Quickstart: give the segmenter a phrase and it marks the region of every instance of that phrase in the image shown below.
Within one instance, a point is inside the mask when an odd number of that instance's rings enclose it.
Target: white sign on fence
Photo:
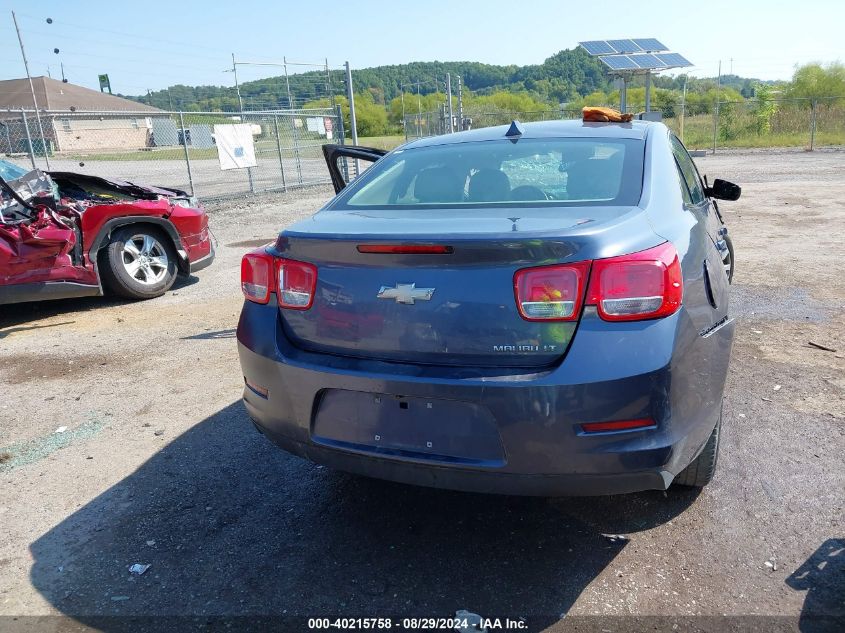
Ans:
[[[325,136],[326,130],[324,121],[324,117],[310,117],[306,119],[307,130],[311,132],[316,132],[321,135]]]
[[[221,170],[239,169],[257,166],[252,130],[252,126],[248,124],[215,124],[214,132],[220,166]]]

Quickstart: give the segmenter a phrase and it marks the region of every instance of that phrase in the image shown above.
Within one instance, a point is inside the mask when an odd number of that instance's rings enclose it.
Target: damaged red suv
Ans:
[[[0,305],[47,299],[102,295],[107,292],[133,299],[146,299],[162,295],[173,285],[177,274],[187,275],[208,266],[215,256],[205,211],[195,198],[182,191],[148,186],[67,172],[28,171],[12,163],[0,160]]]

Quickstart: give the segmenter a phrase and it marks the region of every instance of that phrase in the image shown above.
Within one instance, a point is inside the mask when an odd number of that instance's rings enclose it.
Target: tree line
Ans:
[[[360,136],[375,136],[402,132],[402,115],[438,111],[446,101],[445,80],[447,71],[453,78],[453,112],[457,107],[457,76],[463,80],[463,103],[465,113],[544,112],[579,109],[585,105],[615,105],[619,103],[619,93],[602,64],[579,48],[561,51],[537,65],[502,66],[470,62],[419,62],[353,70],[358,129]],[[766,99],[821,99],[845,96],[845,66],[837,62],[825,65],[814,63],[797,68],[791,81],[767,82],[730,74],[715,78],[653,76],[652,108],[662,110],[666,117],[677,116],[682,100],[685,113],[692,116],[711,113],[716,101],[740,102],[762,96]],[[340,105],[348,122],[348,106],[341,74],[321,70],[289,75],[291,102],[285,76],[268,78],[241,84],[240,91],[245,110],[291,107],[307,108]],[[240,105],[235,89],[218,86],[194,86],[176,85],[166,89],[128,98],[166,110],[238,112]],[[641,108],[644,103],[643,78],[635,78],[628,90],[629,107]]]

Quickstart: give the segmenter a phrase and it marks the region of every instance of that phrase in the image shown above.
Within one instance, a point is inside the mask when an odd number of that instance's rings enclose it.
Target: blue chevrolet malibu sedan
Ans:
[[[668,488],[672,483],[701,488],[712,479],[717,459],[723,395],[734,329],[728,302],[734,255],[715,199],[737,199],[740,188],[724,180],[703,182],[683,144],[660,122],[588,123],[578,120],[501,126],[418,140],[387,153],[360,147],[323,147],[338,195],[311,217],[282,231],[275,243],[243,257],[241,281],[245,300],[237,332],[246,408],[259,431],[290,453],[345,471],[407,483],[482,492],[545,495],[596,495]]]

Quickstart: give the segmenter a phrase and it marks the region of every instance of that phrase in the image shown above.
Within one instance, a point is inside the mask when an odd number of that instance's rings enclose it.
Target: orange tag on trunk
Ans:
[[[628,122],[633,119],[633,115],[629,113],[623,113],[612,108],[602,107],[584,107],[582,111],[583,113],[583,121],[588,122]]]

